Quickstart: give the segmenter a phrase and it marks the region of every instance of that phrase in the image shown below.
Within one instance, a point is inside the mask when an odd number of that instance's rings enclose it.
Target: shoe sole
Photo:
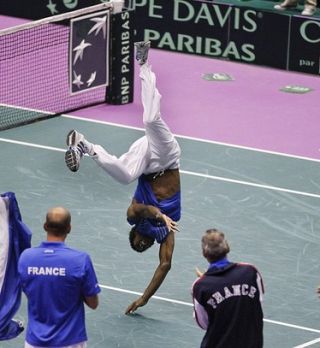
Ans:
[[[77,172],[79,168],[79,163],[77,163],[77,157],[75,151],[72,149],[68,149],[65,154],[65,162],[68,168],[73,172]]]
[[[151,46],[151,42],[149,41],[145,41],[147,42],[141,41],[143,42],[137,42],[134,44],[136,48],[136,60],[140,66],[146,63],[148,59],[149,50]],[[139,57],[138,52],[140,51],[144,51],[141,57],[140,55]]]
[[[66,151],[65,156],[65,162],[68,168],[73,172],[77,172],[79,168],[79,163],[77,163],[77,156],[75,152],[76,151],[71,148],[70,148]],[[76,140],[76,136],[77,132],[74,130],[72,130],[67,134],[66,141],[68,147],[75,146]]]

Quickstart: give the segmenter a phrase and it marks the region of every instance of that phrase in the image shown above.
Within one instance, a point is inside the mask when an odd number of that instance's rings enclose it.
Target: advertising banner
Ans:
[[[286,69],[288,48],[289,26],[289,21],[290,17],[285,15],[269,12],[263,12],[248,8],[237,8],[233,22],[238,24],[230,27],[230,41],[235,43],[238,48],[238,56],[230,55],[227,57],[233,60],[240,60],[249,63],[283,69]]]
[[[320,61],[320,20],[317,18],[308,18],[297,16],[291,18],[291,32],[289,45],[290,45],[288,70],[292,70],[307,73],[316,74],[320,75],[319,59]]]
[[[152,46],[163,49],[212,57],[221,57],[228,53],[230,49],[228,46],[228,38],[230,22],[234,8],[226,4],[209,3],[187,0],[181,0],[159,1],[147,1],[135,2],[137,23],[136,38],[137,41],[146,40],[152,40]]]
[[[228,4],[202,0],[173,0],[169,2],[165,0],[130,0],[130,5],[136,12],[137,19],[136,30],[136,41],[152,40],[152,47],[168,50],[196,54],[209,57],[216,57],[288,70],[305,72],[319,75],[320,19],[297,16],[293,16],[289,14],[262,10],[248,6],[238,6],[232,1]]]
[[[110,50],[111,52],[109,62],[109,84],[107,88],[106,102],[110,104],[120,105],[130,103],[133,101],[134,93],[134,35],[135,11],[123,11],[123,12],[115,14],[111,16],[111,27],[112,39],[110,43]]]
[[[70,25],[71,25],[69,50],[69,84],[71,94],[82,92],[102,86],[108,85],[109,76],[108,71],[109,43],[109,25],[110,11],[101,11],[103,12],[94,13],[71,20]]]
[[[215,58],[219,58],[282,69],[302,72],[319,75],[320,18],[315,17],[304,17],[283,12],[268,10],[251,6],[249,2],[245,3],[234,0],[181,0],[125,0],[125,7],[134,11],[136,15],[134,41],[151,40],[153,48],[198,55]],[[101,3],[106,0],[11,0],[9,1],[0,1],[0,14],[37,19]]]

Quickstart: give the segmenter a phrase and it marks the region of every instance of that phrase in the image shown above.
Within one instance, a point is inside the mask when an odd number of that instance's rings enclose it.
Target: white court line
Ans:
[[[215,176],[199,173],[181,170],[180,171],[180,172],[186,174],[194,176],[197,176],[214,180],[227,182],[239,184],[249,186],[265,189],[283,192],[289,193],[306,196],[317,198],[320,198],[320,194],[316,194],[288,189],[283,188],[274,186],[252,183],[244,181]]]
[[[179,135],[175,134],[176,137],[195,141],[231,147],[241,149],[257,152],[269,154],[291,158],[305,160],[315,162],[320,162],[320,159],[316,159],[308,157],[295,155],[273,151],[238,145],[221,142],[199,138],[189,136]],[[87,118],[65,114],[60,117],[73,119],[82,121],[92,123],[107,125],[122,128],[144,131],[144,128],[125,125],[110,122],[99,120],[95,120]],[[36,112],[42,113],[43,114],[54,115],[54,113],[47,112],[39,110],[22,107],[12,106],[14,105],[4,104],[0,103],[0,106],[5,106],[18,109]]]
[[[316,343],[320,342],[320,338],[316,338],[318,339],[315,339],[311,341],[304,343],[304,344],[293,347],[294,348],[303,348],[308,347],[315,344]]]
[[[265,323],[266,322],[272,324],[278,325],[310,332],[320,333],[320,330],[315,329],[307,327],[296,325],[279,321],[272,320],[268,319],[263,319]],[[99,285],[100,287],[106,289],[124,293],[132,294],[140,296],[143,294],[140,292],[133,291],[120,288],[113,287],[100,284]],[[156,296],[152,296],[152,299],[155,299],[172,303],[179,304],[191,307],[193,307],[193,304],[188,302],[181,301],[167,298]],[[306,346],[300,346],[296,347],[293,348],[301,348]]]
[[[216,176],[200,173],[189,171],[179,170],[183,174],[200,177],[207,179],[232,183],[237,184],[254,187],[264,189],[282,192],[299,195],[316,198],[320,198],[320,194],[316,194],[307,192],[300,191],[288,189],[275,186],[253,183],[245,181]],[[0,141],[26,146],[38,148],[55,151],[63,152],[67,151],[64,149],[41,145],[9,139],[4,138],[0,138]]]
[[[64,152],[67,150],[59,148],[47,146],[31,143],[20,141],[9,139],[4,138],[0,138],[0,141],[26,146],[38,148],[55,151]]]
[[[55,113],[41,110],[37,109],[28,108],[24,107],[18,107],[10,104],[6,104],[0,103],[0,106],[4,106],[4,107],[16,109],[28,111],[39,113],[45,115],[55,115]]]
[[[304,160],[316,162],[320,162],[320,159],[316,159],[308,157],[295,155],[284,153],[255,148],[238,145],[221,142],[194,137],[175,134],[176,137],[189,140],[224,146],[251,151],[269,154],[291,158]],[[95,123],[100,124],[122,128],[137,130],[141,131],[145,131],[145,129],[140,127],[131,126],[114,123],[100,120],[95,120],[81,117],[77,116],[67,115],[61,115],[61,117],[73,119],[91,123]],[[320,157],[320,151],[319,154]]]

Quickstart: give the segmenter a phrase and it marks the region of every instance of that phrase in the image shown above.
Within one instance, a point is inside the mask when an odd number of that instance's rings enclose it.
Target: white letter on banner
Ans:
[[[123,73],[127,73],[130,72],[130,71],[129,67],[124,64],[122,65],[121,66],[121,71],[122,75]]]
[[[240,58],[240,56],[235,42],[231,41],[230,41],[227,46],[222,55],[222,57],[229,57],[230,55],[237,59],[238,61]]]
[[[195,12],[193,7],[190,3],[183,0],[175,0],[174,5],[174,12],[173,19],[177,21],[188,21],[192,19],[194,15]],[[179,17],[179,8],[180,4],[185,4],[189,11],[189,16],[185,17],[186,18]]]
[[[144,40],[147,41],[152,40],[150,41],[154,40],[158,40],[160,37],[160,36],[159,32],[158,32],[154,30],[149,29],[145,29],[144,34]]]
[[[257,15],[256,11],[250,10],[246,10],[244,14],[244,18],[249,25],[250,25],[249,27],[243,26],[244,31],[251,32],[255,32],[257,29],[257,24],[253,18],[250,18],[250,15],[253,15],[255,18]]]
[[[162,6],[156,5],[154,4],[155,0],[150,0],[149,12],[149,16],[155,18],[163,18],[163,16],[158,14],[158,15],[155,14],[154,9],[162,9]]]
[[[121,97],[121,102],[122,104],[126,104],[129,103],[129,98],[126,94],[126,96]]]
[[[199,54],[203,53],[202,52],[202,37],[196,36],[196,47],[195,52]]]
[[[300,33],[304,40],[310,43],[316,43],[320,42],[320,37],[317,39],[315,39],[313,40],[308,37],[306,33],[307,26],[310,24],[314,24],[318,26],[320,29],[320,22],[312,21],[306,21],[301,25],[300,29]]]
[[[206,38],[205,43],[205,54],[208,55],[218,56],[221,55],[221,44],[219,40],[215,39]]]
[[[243,44],[241,47],[244,54],[247,54],[241,56],[242,60],[249,62],[251,62],[255,60],[255,56],[254,51],[255,48],[254,45],[250,44]],[[252,53],[251,51],[252,48]]]
[[[225,16],[222,15],[220,7],[217,5],[213,5],[213,7],[216,13],[217,18],[221,28],[223,28],[230,16],[233,8],[231,7],[233,6],[229,6],[225,14]]]
[[[179,51],[183,51],[183,47],[190,53],[194,53],[192,46],[194,43],[194,38],[189,35],[179,34],[178,38],[177,49]]]
[[[168,47],[172,50],[176,50],[176,47],[173,39],[170,33],[169,32],[165,32],[163,36],[159,43],[158,47],[160,48],[163,47]]]
[[[195,23],[199,23],[200,19],[205,19],[209,25],[213,26],[214,24],[213,20],[212,19],[211,14],[209,10],[208,5],[204,4],[202,4],[200,10],[197,15],[195,19]]]

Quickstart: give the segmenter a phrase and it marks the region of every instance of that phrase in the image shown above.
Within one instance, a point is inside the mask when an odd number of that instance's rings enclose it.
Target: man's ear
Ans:
[[[67,229],[66,234],[69,234],[71,230],[71,224],[70,224]]]
[[[44,230],[47,231],[48,231],[47,227],[47,223],[45,222],[43,225]]]
[[[204,258],[207,258],[207,256],[205,248],[202,249],[202,254]]]

